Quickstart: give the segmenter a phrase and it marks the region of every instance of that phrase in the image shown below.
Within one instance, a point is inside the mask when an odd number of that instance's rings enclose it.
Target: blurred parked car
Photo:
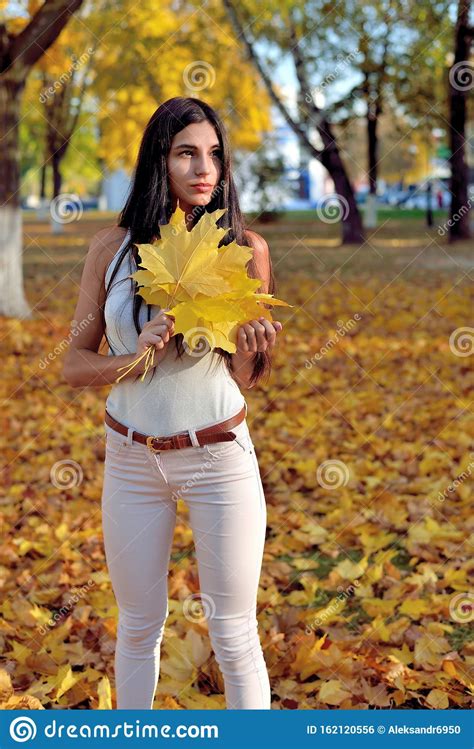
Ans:
[[[447,190],[440,190],[442,191],[433,190],[431,196],[431,209],[436,210],[440,208],[449,208],[451,200],[451,193]],[[404,207],[408,209],[415,209],[426,210],[428,197],[426,190],[425,188],[408,198],[404,203]],[[440,194],[441,200],[441,207],[439,199],[438,194]]]
[[[91,210],[97,210],[99,207],[99,199],[96,197],[90,197],[88,198],[80,198],[81,206],[84,211]],[[21,208],[24,210],[37,210],[38,206],[38,200],[33,197],[28,196],[21,199]],[[67,201],[67,200],[62,203],[63,208],[67,210],[74,210],[76,204],[72,201]],[[49,209],[49,202],[47,205],[46,211]]]

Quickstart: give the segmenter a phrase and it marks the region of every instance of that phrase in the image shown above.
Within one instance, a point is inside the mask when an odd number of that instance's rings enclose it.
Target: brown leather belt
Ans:
[[[246,415],[246,407],[245,404],[238,413],[221,422],[216,423],[208,427],[195,431],[200,446],[223,441],[232,441],[236,439],[236,434],[228,430],[242,422]],[[193,446],[189,431],[182,432],[171,436],[149,436],[133,430],[131,439],[146,445],[151,450],[155,452],[171,449],[179,449]],[[125,436],[128,436],[128,428],[123,424],[111,416],[106,409],[105,414],[105,422],[116,431]]]

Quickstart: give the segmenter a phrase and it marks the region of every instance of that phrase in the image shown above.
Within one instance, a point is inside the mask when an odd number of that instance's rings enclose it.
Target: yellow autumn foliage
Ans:
[[[278,309],[287,334],[274,349],[271,381],[247,392],[248,418],[264,485],[267,508],[267,530],[257,612],[264,655],[269,672],[273,709],[473,708],[472,584],[472,493],[474,422],[472,415],[472,356],[457,356],[449,342],[453,331],[463,328],[472,293],[468,276],[442,272],[413,241],[426,242],[424,228],[410,226],[408,249],[392,245],[395,237],[403,245],[399,226],[381,227],[371,241],[383,257],[378,267],[371,247],[347,251],[323,250],[329,232],[309,223],[306,243],[289,248],[288,236],[297,232],[297,225],[286,222],[260,229],[269,242],[278,275],[279,294],[295,306]],[[44,225],[29,223],[26,251],[27,294],[39,312],[35,320],[0,320],[3,372],[4,465],[0,513],[2,523],[0,629],[0,707],[4,709],[99,709],[116,704],[114,661],[118,612],[105,562],[100,507],[104,453],[103,415],[108,388],[72,390],[61,378],[62,356],[78,291],[64,270],[70,266],[77,281],[89,238],[98,226],[85,224],[81,231],[45,239]],[[162,668],[154,708],[191,709],[224,708],[223,681],[210,644],[206,620],[191,622],[182,614],[185,600],[200,589],[187,502],[180,500],[169,573],[169,614],[162,647]],[[326,345],[356,312],[362,313],[357,324],[332,346]],[[51,476],[63,460],[71,469],[70,481],[53,482]],[[450,252],[461,264],[469,253],[452,247]],[[354,255],[349,273],[336,273]],[[56,257],[62,262],[52,266],[44,257]],[[324,259],[324,274],[312,254]]]

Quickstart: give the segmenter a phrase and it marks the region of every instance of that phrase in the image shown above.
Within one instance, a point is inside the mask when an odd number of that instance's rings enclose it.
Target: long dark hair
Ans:
[[[219,247],[226,245],[235,240],[239,245],[250,246],[231,170],[231,152],[225,128],[216,111],[202,100],[191,97],[174,97],[161,104],[149,120],[142,137],[130,191],[124,207],[120,214],[118,226],[129,229],[129,237],[118,258],[106,289],[105,299],[113,283],[113,280],[124,258],[128,256],[130,269],[132,255],[139,269],[141,260],[135,243],[150,243],[160,237],[159,225],[168,224],[173,211],[172,195],[169,186],[167,159],[173,138],[176,134],[190,124],[208,121],[214,128],[220,144],[221,171],[219,184],[215,188],[210,202],[206,205],[194,206],[192,212],[192,228],[205,212],[211,212],[219,208],[228,209],[215,224],[220,227],[229,229],[220,242]],[[261,377],[271,374],[271,356],[266,352],[256,352],[250,383],[254,385]],[[141,333],[139,313],[144,300],[137,292],[138,284],[134,279],[128,279],[132,282],[133,304],[133,319],[137,334]],[[176,355],[181,358],[186,349],[183,343],[184,334],[178,333],[173,336],[176,347]],[[259,278],[255,263],[252,257],[247,264],[247,275],[252,278]],[[216,346],[215,351],[223,357],[231,374],[231,354]],[[270,259],[270,279],[268,293],[276,295],[276,284]],[[147,319],[150,320],[151,305],[147,304]],[[106,339],[113,353],[113,349],[105,333]]]

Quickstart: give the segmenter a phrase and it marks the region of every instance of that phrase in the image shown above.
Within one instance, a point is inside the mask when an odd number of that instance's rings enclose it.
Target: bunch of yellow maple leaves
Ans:
[[[246,264],[252,256],[251,248],[239,245],[234,241],[218,249],[219,243],[228,230],[215,225],[227,209],[219,209],[210,213],[205,213],[190,232],[186,227],[184,211],[177,206],[168,224],[160,226],[161,238],[152,244],[137,244],[143,267],[130,276],[140,285],[139,293],[148,304],[158,305],[175,318],[175,333],[183,333],[185,345],[192,348],[196,345],[196,330],[205,339],[210,349],[218,347],[231,353],[235,353],[237,330],[242,323],[260,316],[272,321],[271,313],[264,304],[292,306],[270,294],[256,292],[262,283],[261,279],[247,277]],[[135,361],[117,371],[126,370],[116,379],[117,383],[146,356],[143,380],[153,362],[155,347],[150,345]]]

